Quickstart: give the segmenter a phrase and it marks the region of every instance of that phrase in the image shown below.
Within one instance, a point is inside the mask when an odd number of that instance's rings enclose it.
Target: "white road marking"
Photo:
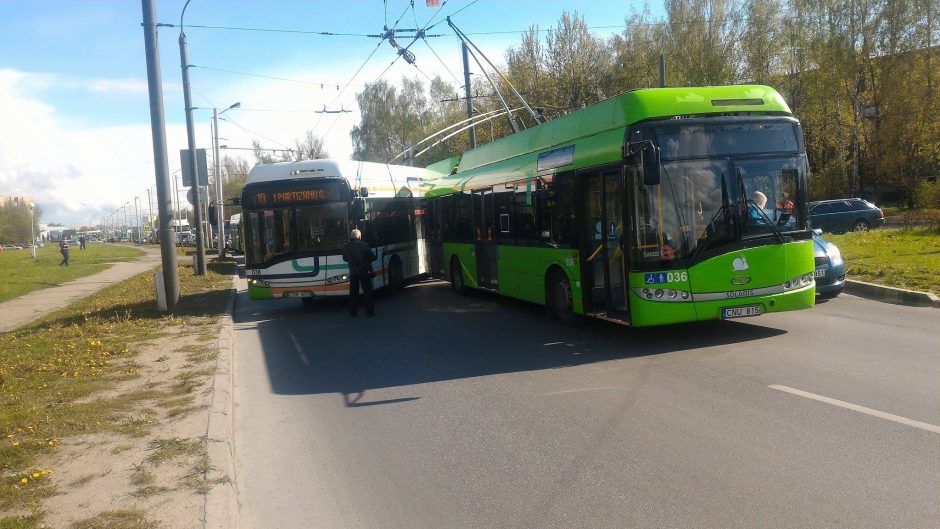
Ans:
[[[301,360],[305,365],[309,366],[310,364],[309,360],[304,353],[300,344],[293,332],[288,331],[289,336]]]
[[[582,388],[578,389],[563,390],[552,392],[544,393],[543,396],[559,395],[572,393],[594,391],[600,391],[619,390],[623,388],[615,386],[607,386],[605,387]]]
[[[780,385],[769,385],[770,388],[826,403],[902,424],[913,427],[940,434],[940,426],[930,424],[895,415],[870,408],[827,397],[796,389]]]

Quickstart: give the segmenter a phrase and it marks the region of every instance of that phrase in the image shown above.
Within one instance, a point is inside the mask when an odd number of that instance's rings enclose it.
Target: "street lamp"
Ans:
[[[216,223],[218,258],[225,258],[224,229],[224,215],[222,193],[221,188],[222,184],[220,164],[219,149],[218,116],[234,108],[240,108],[241,102],[236,102],[220,112],[213,108],[213,137],[214,159],[214,170],[216,194],[215,202],[216,204]]]

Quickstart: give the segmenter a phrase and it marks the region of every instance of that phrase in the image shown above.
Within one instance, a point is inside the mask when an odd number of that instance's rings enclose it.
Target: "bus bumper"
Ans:
[[[654,326],[697,321],[743,318],[771,313],[812,308],[815,303],[815,283],[803,288],[782,293],[742,298],[682,303],[665,303],[644,299],[631,291],[631,309],[632,325],[638,327]],[[724,309],[738,309],[729,311]]]

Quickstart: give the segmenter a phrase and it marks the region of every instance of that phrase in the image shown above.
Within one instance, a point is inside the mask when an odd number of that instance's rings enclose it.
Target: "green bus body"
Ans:
[[[426,193],[429,221],[427,227],[431,275],[535,303],[551,305],[561,317],[565,300],[570,292],[569,312],[643,326],[747,316],[813,307],[815,297],[814,262],[806,209],[807,166],[801,130],[779,93],[765,86],[648,89],[629,92],[429,166],[428,171],[439,174]],[[644,144],[659,147],[663,181],[645,184]]]

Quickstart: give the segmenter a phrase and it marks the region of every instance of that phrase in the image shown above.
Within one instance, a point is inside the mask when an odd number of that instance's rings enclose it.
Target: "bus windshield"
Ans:
[[[270,262],[282,255],[291,254],[333,254],[340,253],[347,239],[347,210],[345,202],[324,203],[324,204],[256,210],[248,212],[247,228],[251,242],[246,249],[246,264],[261,264]]]
[[[744,124],[657,128],[658,138],[664,147],[660,185],[646,186],[638,181],[634,201],[636,225],[635,262],[646,267],[690,266],[702,252],[745,239],[765,237],[775,238],[777,234],[805,230],[806,222],[802,212],[794,203],[805,182],[806,169],[805,156],[798,152],[793,123]],[[772,154],[787,151],[793,154]]]

